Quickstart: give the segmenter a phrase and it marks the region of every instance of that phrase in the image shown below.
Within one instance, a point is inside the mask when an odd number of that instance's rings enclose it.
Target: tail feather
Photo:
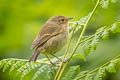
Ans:
[[[38,56],[39,56],[40,52],[36,51],[35,52],[31,57],[30,56],[29,62],[34,61],[36,61]]]

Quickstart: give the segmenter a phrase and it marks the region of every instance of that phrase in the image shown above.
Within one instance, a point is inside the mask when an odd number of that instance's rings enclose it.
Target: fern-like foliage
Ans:
[[[8,58],[9,59],[4,59],[0,61],[0,69],[4,70],[2,71],[4,72],[9,70],[9,73],[13,73],[11,72],[16,71],[17,75],[16,73],[16,79],[20,80],[24,80],[24,77],[28,74],[33,71],[35,72],[33,76],[32,80],[36,80],[39,76],[42,76],[43,80],[52,80],[52,76],[54,76],[51,74],[55,72],[53,71],[57,69],[57,66],[54,67],[49,64],[48,61],[43,61],[47,63],[37,62],[29,62],[26,60],[22,59],[18,59]],[[46,60],[45,58],[44,60]]]
[[[83,26],[83,24],[84,26],[88,18],[91,14],[90,12],[87,16],[81,18],[79,21],[69,22],[69,28],[70,32],[73,28],[74,27],[76,26],[77,23],[78,25],[75,31],[76,32],[82,28]]]
[[[95,31],[97,32],[93,35],[89,36],[87,36],[89,37],[84,39],[82,44],[81,44],[83,47],[84,53],[85,55],[89,55],[90,52],[94,50],[96,50],[97,44],[101,38],[102,39],[105,40],[109,38],[110,33],[119,33],[120,31],[120,21],[118,21],[116,22],[110,26],[106,26],[102,27]]]
[[[108,8],[110,1],[112,3],[116,3],[118,1],[116,0],[101,0],[101,7],[104,8]]]
[[[51,66],[49,62],[46,58],[41,59],[36,62],[28,62],[27,60],[21,59],[7,58],[9,59],[4,59],[0,61],[0,69],[4,70],[2,71],[4,72],[9,70],[9,73],[13,73],[11,72],[16,71],[17,75],[16,73],[16,79],[20,80],[24,80],[25,76],[34,71],[34,73],[32,79],[32,80],[36,80],[41,77],[42,77],[42,80],[53,80],[56,73],[56,71],[58,68],[60,64],[59,60],[58,60],[54,58],[51,60],[56,63],[56,62],[59,63],[57,66]],[[62,79],[62,80],[66,80],[69,79],[69,80],[73,79],[78,80],[76,79],[81,80],[102,80],[102,77],[105,76],[106,71],[111,72],[109,73],[116,72],[116,67],[115,69],[116,64],[120,62],[120,58],[116,58],[118,59],[115,59],[109,62],[110,63],[106,65],[102,67],[101,67],[94,71],[95,76],[93,76],[93,71],[92,73],[90,72],[80,72],[80,68],[79,66],[75,66],[69,67]],[[81,46],[83,46],[86,52],[85,53],[87,56],[92,50],[96,50],[96,46],[99,40],[101,39],[105,39],[109,37],[109,33],[116,33],[120,32],[120,21],[118,21],[113,24],[114,25],[109,26],[105,26],[98,29],[95,34],[92,35],[85,38],[83,38]],[[75,58],[79,58],[83,60],[87,60],[86,59],[82,54],[76,54],[73,56],[73,60]],[[62,58],[62,57],[63,56],[59,57]],[[67,56],[69,56],[68,54]],[[86,76],[83,76],[84,75]]]
[[[51,65],[48,60],[49,59],[44,58],[39,60],[36,61],[38,62],[28,62],[28,60],[23,59],[19,59],[9,58],[8,59],[4,59],[0,61],[0,68],[3,72],[8,71],[9,71],[10,74],[15,71],[16,75],[16,79],[19,80],[26,80],[25,77],[31,73],[33,73],[32,76],[31,80],[35,80],[39,79],[44,80],[53,80],[55,76],[57,70],[61,63],[60,61],[55,58],[52,59],[52,62],[57,63],[59,63],[55,66]],[[80,71],[80,66],[71,66],[66,69],[64,74],[61,79],[62,80],[102,80],[102,78],[106,75],[106,71],[107,72],[111,73],[116,72],[116,66],[119,62],[120,64],[120,56],[118,56],[118,57],[112,60],[97,68],[92,71]],[[88,56],[91,52],[92,51],[96,50],[97,46],[97,43],[102,39],[104,40],[109,39],[110,34],[120,33],[120,21],[118,21],[109,26],[104,26],[96,30],[96,33],[93,34],[86,37],[83,36],[81,41],[80,42],[80,46],[84,47],[83,48],[84,54],[85,55]],[[75,32],[82,29],[82,28],[85,24],[91,14],[90,12],[88,15],[82,18],[78,21],[72,22],[69,23],[70,29],[69,27],[70,32],[78,23],[78,27],[77,25]],[[100,0],[100,6],[101,4],[102,8],[106,8],[108,7],[110,2],[114,3],[118,1],[116,0]],[[85,61],[86,60],[85,56],[82,54],[77,53],[73,55],[72,59],[79,58]],[[69,57],[70,55],[71,54],[66,55]],[[63,56],[59,57],[62,58]]]
[[[120,64],[120,55],[118,56],[114,59],[106,63],[98,68],[97,68],[92,71],[87,72],[87,73],[80,76],[78,76],[73,80],[102,80],[102,78],[106,75],[106,71],[107,72],[111,73],[116,72],[116,66],[119,62]],[[82,73],[81,71],[80,73]]]

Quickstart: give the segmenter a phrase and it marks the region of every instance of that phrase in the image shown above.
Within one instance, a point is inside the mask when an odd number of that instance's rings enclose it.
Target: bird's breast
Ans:
[[[60,50],[66,43],[68,39],[68,31],[67,33],[66,31],[62,33],[56,36],[55,36],[49,40],[47,42],[44,46],[45,46],[45,50],[44,53],[47,54],[53,54]]]

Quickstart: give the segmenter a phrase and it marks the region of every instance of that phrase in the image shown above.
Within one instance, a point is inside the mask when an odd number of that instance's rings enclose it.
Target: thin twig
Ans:
[[[57,78],[62,68],[63,64],[68,52],[68,50],[70,46],[71,41],[73,37],[73,35],[77,26],[78,26],[78,22],[74,27],[72,31],[70,39],[68,41],[66,50],[63,57],[62,62],[58,70],[54,79],[55,80],[57,80]]]

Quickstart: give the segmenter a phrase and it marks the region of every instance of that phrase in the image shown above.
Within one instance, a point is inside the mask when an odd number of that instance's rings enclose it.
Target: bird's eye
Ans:
[[[60,19],[59,22],[62,24],[64,24],[65,20],[64,19]]]
[[[64,19],[62,19],[60,20],[64,22]]]

